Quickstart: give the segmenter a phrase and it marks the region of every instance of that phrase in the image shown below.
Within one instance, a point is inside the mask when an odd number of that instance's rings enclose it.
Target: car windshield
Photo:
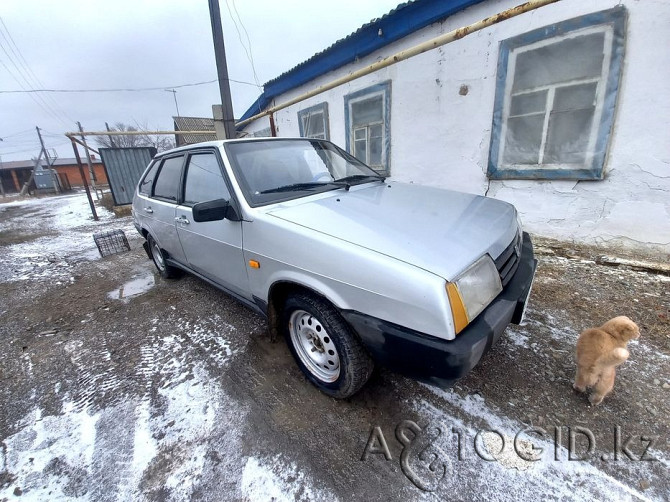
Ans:
[[[253,206],[259,206],[309,195],[329,190],[335,190],[366,182],[384,180],[384,177],[328,141],[307,139],[275,139],[271,140],[244,141],[227,143],[225,147],[237,179],[249,204]]]

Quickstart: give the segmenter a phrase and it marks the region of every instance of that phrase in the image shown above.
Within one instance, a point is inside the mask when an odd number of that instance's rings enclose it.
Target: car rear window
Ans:
[[[161,162],[154,162],[150,168],[141,182],[139,188],[140,193],[147,196],[151,195],[151,191],[157,170]]]
[[[183,155],[176,157],[171,157],[163,161],[158,177],[155,183],[153,195],[157,197],[175,201],[178,199],[179,188],[181,177],[181,170],[183,162]]]

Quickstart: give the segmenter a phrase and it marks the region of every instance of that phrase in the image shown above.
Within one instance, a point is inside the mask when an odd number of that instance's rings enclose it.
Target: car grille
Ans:
[[[522,244],[522,236],[521,232],[518,232],[514,239],[495,261],[495,264],[501,279],[502,286],[505,287],[513,277],[518,267]]]

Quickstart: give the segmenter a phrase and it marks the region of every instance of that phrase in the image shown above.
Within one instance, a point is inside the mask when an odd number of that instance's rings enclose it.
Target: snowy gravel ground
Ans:
[[[96,223],[93,219],[87,198],[83,193],[62,196],[21,200],[0,204],[0,244],[7,240],[16,242],[3,247],[3,252],[0,258],[0,281],[19,281],[43,279],[56,282],[70,280],[70,270],[72,265],[80,261],[89,261],[99,258],[99,253],[92,238],[92,233],[105,228],[115,219],[115,215],[100,205],[96,209],[99,219]],[[115,228],[120,228],[128,234],[136,234],[131,220],[127,217],[121,226],[115,224]],[[12,217],[2,218],[9,213]]]
[[[99,207],[100,222],[92,221],[84,194],[0,203],[0,461],[0,500],[455,500],[668,500],[670,496],[668,418],[670,411],[670,277],[597,265],[588,256],[578,259],[549,254],[542,256],[525,325],[512,327],[473,372],[449,390],[427,386],[379,369],[361,393],[346,401],[331,400],[311,387],[298,371],[284,342],[270,343],[263,319],[192,276],[167,282],[155,274],[129,218],[118,219]],[[629,315],[642,326],[642,338],[630,347],[632,357],[618,372],[614,393],[597,409],[571,389],[574,344],[580,331],[618,314]],[[131,252],[100,259],[91,235],[96,230],[122,228],[131,242]],[[622,454],[614,461],[616,426],[634,458]],[[585,428],[593,433],[594,451],[586,453]],[[575,449],[569,452],[570,432],[575,436]],[[655,440],[641,461],[647,439]],[[373,448],[365,447],[373,435]]]

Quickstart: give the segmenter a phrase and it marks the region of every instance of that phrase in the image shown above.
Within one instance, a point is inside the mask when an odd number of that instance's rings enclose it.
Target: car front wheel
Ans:
[[[333,306],[318,297],[307,294],[298,294],[288,298],[284,306],[281,322],[284,333],[291,351],[300,368],[309,380],[323,392],[337,398],[347,398],[356,393],[368,381],[374,366],[372,360],[355,334]]]

